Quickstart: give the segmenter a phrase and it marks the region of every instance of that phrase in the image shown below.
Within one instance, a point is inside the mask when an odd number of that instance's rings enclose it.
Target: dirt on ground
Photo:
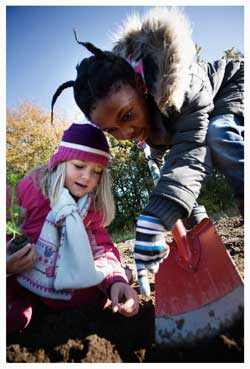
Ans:
[[[31,323],[26,329],[7,337],[7,362],[25,362],[29,363],[38,362],[59,362],[114,363],[131,362],[135,363],[170,362],[179,363],[244,362],[244,325],[243,318],[236,321],[218,334],[208,340],[201,341],[191,347],[160,348],[155,342],[154,333],[154,309],[155,305],[154,292],[154,278],[152,274],[150,278],[152,290],[152,296],[146,297],[139,295],[140,303],[140,312],[132,318],[126,318],[118,314],[113,314],[110,308],[100,311],[92,306],[61,312],[55,312],[44,306],[39,306],[35,312]],[[242,219],[236,215],[215,221],[215,226],[242,277],[244,272],[244,228]],[[133,241],[117,244],[121,254],[122,261],[134,270],[134,264],[132,256]],[[135,280],[131,285],[139,292],[137,284]]]

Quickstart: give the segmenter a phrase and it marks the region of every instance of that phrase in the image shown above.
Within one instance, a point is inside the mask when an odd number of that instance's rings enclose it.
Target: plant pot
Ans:
[[[15,238],[11,243],[8,248],[8,252],[11,254],[15,253],[16,252],[22,248],[29,243],[30,243],[26,235],[16,235]]]

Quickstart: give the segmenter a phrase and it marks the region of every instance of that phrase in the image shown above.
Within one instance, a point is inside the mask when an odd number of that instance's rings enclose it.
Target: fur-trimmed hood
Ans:
[[[131,55],[135,60],[149,58],[154,62],[157,67],[153,82],[150,91],[154,98],[160,110],[165,112],[172,107],[179,111],[183,104],[185,95],[190,83],[190,75],[189,70],[190,64],[194,61],[195,51],[195,46],[192,40],[191,33],[191,28],[189,22],[181,9],[174,7],[157,7],[149,10],[142,18],[137,14],[132,15],[128,17],[113,36],[114,42],[113,52],[125,58]]]

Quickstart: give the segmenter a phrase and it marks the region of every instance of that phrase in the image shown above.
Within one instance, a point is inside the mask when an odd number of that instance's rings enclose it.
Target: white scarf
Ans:
[[[17,278],[18,282],[24,287],[37,294],[44,297],[69,300],[72,296],[72,289],[76,289],[90,287],[98,284],[105,278],[105,274],[100,270],[96,269],[88,236],[83,223],[83,220],[87,213],[90,203],[90,199],[89,195],[84,195],[77,204],[65,187],[61,193],[56,203],[48,214],[37,242],[36,243],[37,261],[32,270],[28,272],[21,273]]]

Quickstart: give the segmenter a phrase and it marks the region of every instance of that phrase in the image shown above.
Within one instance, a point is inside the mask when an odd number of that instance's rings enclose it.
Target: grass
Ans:
[[[115,243],[126,242],[124,241],[130,240],[135,238],[135,228],[134,230],[130,229],[131,230],[123,231],[122,230],[122,234],[116,230],[112,232],[110,232],[110,235],[112,239]]]

